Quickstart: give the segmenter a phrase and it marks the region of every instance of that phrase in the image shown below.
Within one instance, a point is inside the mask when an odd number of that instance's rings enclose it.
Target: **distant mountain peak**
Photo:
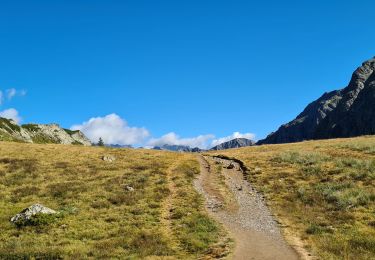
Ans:
[[[290,122],[281,126],[277,131],[272,133],[263,140],[259,141],[258,144],[288,143],[306,140],[350,137],[375,134],[375,57],[366,61],[359,67],[354,72],[348,86],[343,89],[325,93],[318,99],[307,106],[302,113]]]
[[[225,142],[210,149],[211,150],[223,150],[227,149],[238,148],[242,147],[251,146],[255,144],[255,142],[251,140],[244,138],[235,138],[235,139]]]
[[[165,144],[160,146],[156,146],[152,149],[159,150],[165,150],[179,152],[198,152],[203,151],[203,150],[197,147],[193,148],[189,147],[191,146],[181,145],[177,145]]]

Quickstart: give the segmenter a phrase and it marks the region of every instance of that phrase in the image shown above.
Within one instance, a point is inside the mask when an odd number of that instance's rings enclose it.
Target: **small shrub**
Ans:
[[[23,259],[21,260],[31,259],[56,260],[60,260],[64,259],[63,254],[57,250],[49,248],[40,249],[40,251],[39,252],[31,251],[28,250],[23,252],[10,252],[5,250],[3,251],[0,247],[0,259],[14,260],[18,260]]]
[[[54,164],[54,167],[58,169],[65,169],[69,167],[69,163],[67,162],[58,162]]]
[[[361,233],[356,233],[349,239],[348,243],[351,248],[355,250],[361,250],[369,252],[375,253],[375,237],[372,235],[368,235]]]
[[[190,178],[194,178],[195,175],[199,174],[200,170],[199,169],[196,165],[195,162],[186,162],[184,163],[179,165],[175,170],[177,172],[183,174],[187,177]]]
[[[136,164],[138,165],[133,165],[130,167],[133,171],[138,172],[144,171],[150,168],[146,165]]]
[[[40,130],[40,127],[38,125],[34,124],[26,124],[22,125],[22,127],[23,128],[29,131],[36,132]]]
[[[87,187],[85,183],[80,182],[76,181],[65,181],[67,182],[54,183],[47,186],[49,190],[49,194],[56,198],[62,198],[60,199],[68,198],[74,196],[76,196],[81,192],[87,191]]]
[[[353,144],[342,145],[338,147],[343,148],[349,149],[353,151],[362,152],[369,154],[375,154],[375,144],[371,144],[355,143],[351,143]]]
[[[40,190],[38,187],[32,186],[22,186],[24,187],[20,187],[14,190],[12,198],[12,202],[17,202],[21,200],[23,198],[32,195],[38,195],[38,194]]]
[[[54,138],[41,134],[37,134],[32,137],[32,141],[35,143],[42,144],[57,143],[57,142]]]
[[[32,173],[36,172],[36,171],[38,167],[38,162],[34,159],[18,159],[2,158],[1,160],[0,158],[0,163],[6,164],[7,166],[7,171],[12,173],[13,172],[17,172],[15,171],[21,170],[24,172],[29,174]]]
[[[307,176],[316,176],[321,175],[323,171],[320,165],[305,165],[300,168],[300,169],[303,174]]]
[[[306,229],[306,233],[312,235],[314,235],[326,233],[333,233],[333,229],[331,228],[313,223]]]
[[[356,188],[350,183],[346,183],[336,184],[329,183],[316,186],[316,191],[320,193],[327,202],[335,205],[339,209],[347,209],[351,207],[361,206],[365,206],[374,199],[372,195],[364,190],[360,188]]]
[[[28,219],[23,219],[16,222],[15,221],[15,225],[19,228],[25,227],[28,226],[32,226],[36,227],[45,226],[55,223],[57,220],[61,218],[61,215],[59,214],[37,214]]]
[[[301,165],[312,165],[320,163],[326,161],[330,159],[328,156],[316,153],[302,153],[296,152],[292,151],[294,152],[285,152],[280,154],[271,160],[280,163],[285,163]]]
[[[169,244],[162,234],[156,231],[150,230],[140,230],[134,237],[128,246],[128,249],[136,253],[142,257],[151,256],[167,256],[172,254],[173,250],[169,246]]]
[[[181,241],[186,250],[192,253],[201,253],[206,250],[207,250],[211,243],[215,242],[217,239],[218,231],[218,227],[214,221],[207,216],[199,213],[194,213],[184,217],[182,220],[183,225],[183,229],[187,229],[184,232],[185,235],[182,237]]]
[[[110,207],[110,203],[106,200],[98,200],[96,201],[95,201],[91,203],[91,207],[97,209],[108,208]]]
[[[154,190],[156,200],[161,200],[167,197],[170,193],[170,192],[169,188],[165,187],[155,187]]]
[[[72,135],[77,133],[80,131],[77,130],[63,129],[68,135]]]
[[[304,188],[300,187],[297,191],[297,198],[301,200],[304,204],[309,205],[313,205],[314,201],[314,200],[311,195],[311,193]]]
[[[136,205],[141,198],[140,194],[136,192],[128,192],[124,193],[120,193],[113,195],[108,199],[109,201],[110,202],[115,205],[124,205],[122,204],[129,206]]]

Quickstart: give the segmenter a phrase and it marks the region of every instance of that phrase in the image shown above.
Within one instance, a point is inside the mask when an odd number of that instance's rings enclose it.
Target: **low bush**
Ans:
[[[60,214],[37,214],[27,219],[21,219],[14,223],[19,228],[30,226],[38,227],[45,226],[55,223],[57,221],[62,218],[62,215]]]

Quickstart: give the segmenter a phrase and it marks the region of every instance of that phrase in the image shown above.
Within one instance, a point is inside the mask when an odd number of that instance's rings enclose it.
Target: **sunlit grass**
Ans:
[[[118,149],[56,145],[45,145],[10,143],[2,142],[0,148],[0,258],[24,259],[35,258],[47,259],[72,258],[83,259],[87,258],[104,259],[140,259],[148,257],[196,258],[207,253],[213,244],[218,240],[220,227],[207,216],[202,205],[202,199],[193,188],[192,180],[199,172],[198,164],[193,155],[148,150]],[[62,213],[58,218],[37,218],[26,225],[17,227],[9,221],[11,217],[18,213],[24,208],[36,203],[40,203]],[[166,221],[162,213],[169,208],[174,208],[176,213]],[[116,157],[116,161],[111,163],[100,160],[104,154]],[[170,190],[171,183],[175,186],[174,191]],[[178,194],[172,200],[168,199],[174,194]],[[126,190],[129,185],[134,191]],[[167,201],[171,201],[172,205],[167,205]]]
[[[248,169],[248,178],[266,197],[272,210],[277,216],[281,223],[285,224],[290,232],[302,238],[308,249],[312,251],[314,255],[324,259],[375,259],[375,152],[375,137],[361,137],[359,138],[315,141],[292,144],[270,145],[222,151],[219,153],[226,156],[236,158],[244,162]]]

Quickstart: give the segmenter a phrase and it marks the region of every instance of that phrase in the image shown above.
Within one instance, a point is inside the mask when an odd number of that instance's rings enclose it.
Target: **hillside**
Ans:
[[[361,137],[348,139],[336,139],[289,144],[254,146],[228,150],[205,152],[204,156],[195,154],[139,149],[128,149],[0,142],[0,233],[0,259],[51,258],[139,259],[165,257],[169,259],[201,259],[222,258],[232,252],[232,243],[229,239],[233,234],[236,253],[252,254],[258,250],[259,254],[276,254],[288,246],[272,244],[267,232],[278,241],[285,240],[296,249],[302,245],[315,256],[321,259],[373,259],[375,255],[375,137]],[[31,222],[11,223],[10,219],[23,209],[37,203],[59,212],[56,217],[36,219]],[[253,234],[241,229],[227,234],[221,225],[212,219],[228,221],[224,225],[229,228],[236,221],[247,227],[255,226],[261,232],[252,240]],[[276,229],[281,229],[283,237],[274,233]],[[244,243],[241,239],[243,234],[250,237]],[[205,195],[206,202],[198,192],[209,192]],[[197,188],[197,180],[201,180],[201,189]]]
[[[74,131],[67,129],[62,129],[59,125],[55,124],[50,124],[46,125],[40,124],[27,124],[20,126],[18,125],[12,120],[4,118],[0,118],[0,141],[11,141],[33,143],[46,143],[65,144],[69,144],[90,146],[91,144],[90,140],[80,131]]]
[[[246,169],[246,177],[258,190],[264,194],[269,206],[280,222],[286,236],[293,244],[292,238],[299,237],[308,250],[321,259],[375,259],[375,137],[360,137],[348,139],[335,139],[320,141],[313,141],[290,144],[256,146],[230,150],[210,152],[210,155],[221,155],[239,160],[244,163]]]
[[[99,259],[143,259],[147,257],[169,257],[173,259],[196,259],[201,256],[213,256],[224,253],[224,247],[217,243],[221,237],[225,237],[218,225],[207,216],[202,205],[202,199],[193,188],[192,180],[199,172],[199,165],[193,154],[176,153],[161,151],[134,149],[121,149],[75,146],[65,146],[50,144],[32,144],[1,142],[0,147],[0,238],[0,259],[84,259],[88,258]],[[37,202],[61,213],[54,219],[40,219],[19,228],[10,222],[10,218],[25,208]],[[110,161],[103,161],[102,156],[115,159]]]
[[[296,142],[306,140],[322,139],[346,137],[351,137],[375,134],[375,57],[363,63],[353,74],[348,86],[342,90],[338,90],[323,94],[320,98],[308,105],[301,114],[298,115],[296,119],[280,127],[276,132],[272,133],[265,139],[258,142],[258,144],[268,144]]]

